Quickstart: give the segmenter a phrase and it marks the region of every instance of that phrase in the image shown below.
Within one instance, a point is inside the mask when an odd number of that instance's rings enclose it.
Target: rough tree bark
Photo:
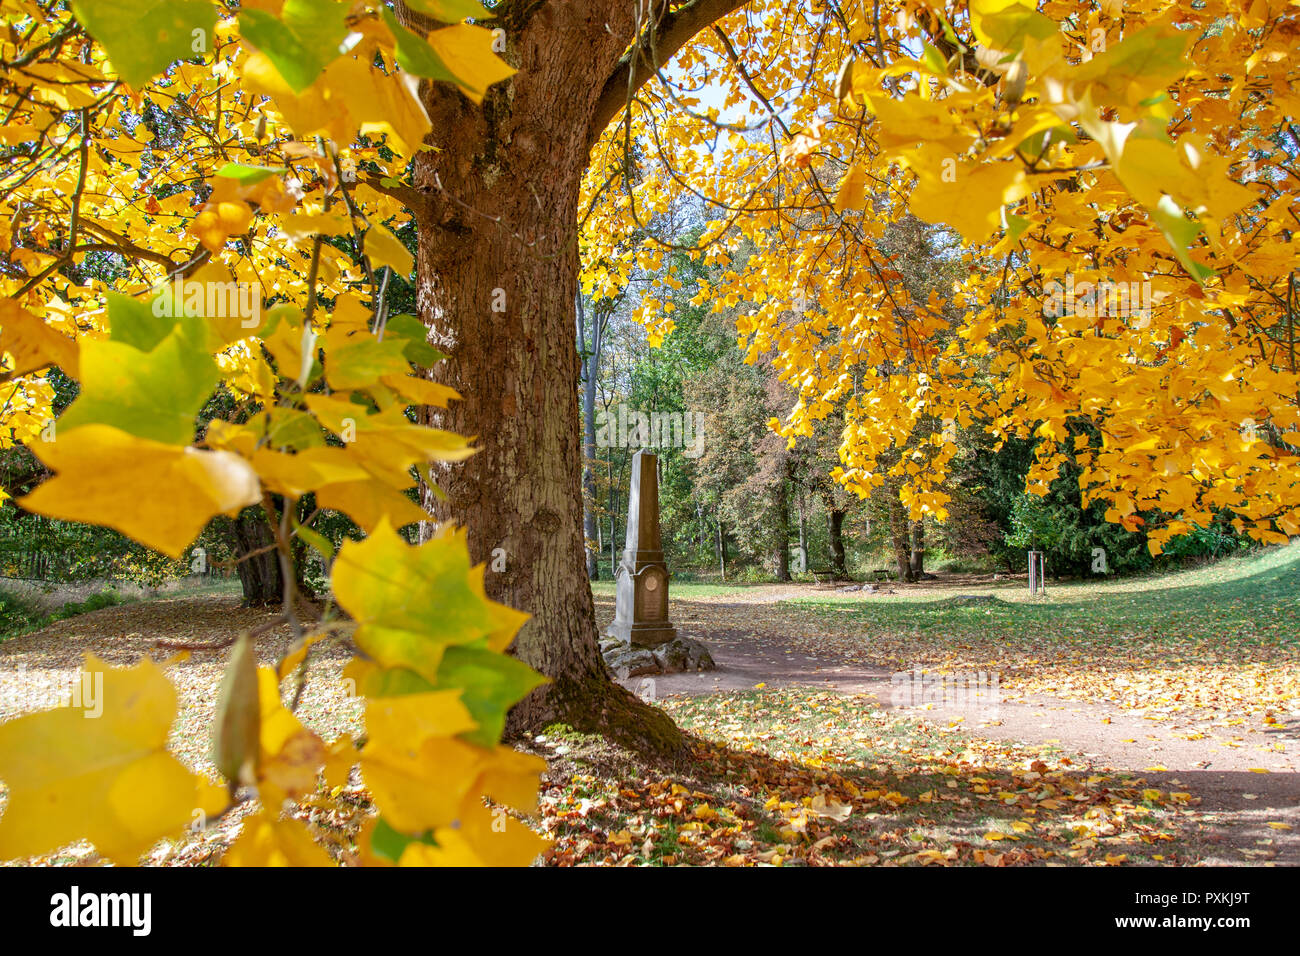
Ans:
[[[774,574],[777,581],[786,582],[790,581],[789,517],[789,498],[787,481],[783,478],[777,481],[775,508],[775,539],[772,555]]]
[[[589,342],[586,315],[581,294],[576,299],[579,345],[582,351],[580,362],[582,366],[584,447],[583,477],[584,513],[584,535],[587,541],[586,562],[589,580],[599,580],[600,551],[590,546],[598,537],[598,521],[595,508],[596,484],[594,469],[596,456],[596,379],[599,369],[603,340],[604,325],[599,311],[593,314]]]
[[[921,576],[925,571],[924,565],[925,547],[924,520],[916,520],[911,523],[911,538],[910,569],[915,577],[919,580]]]
[[[798,507],[798,525],[799,553],[801,557],[799,569],[800,573],[805,573],[808,569],[807,505],[804,489],[800,487],[798,491],[797,503]]]
[[[721,577],[725,582],[727,573],[726,556],[726,537],[725,526],[720,517],[717,521],[716,548],[715,547]]]
[[[846,514],[845,510],[828,505],[827,512],[831,569],[834,580],[844,580],[848,578],[842,530],[843,521]]]
[[[552,680],[512,709],[507,735],[533,730],[557,719],[655,753],[678,753],[681,734],[661,711],[648,707],[610,680],[598,651],[593,600],[587,577],[582,508],[582,433],[574,394],[580,375],[574,332],[578,266],[576,235],[579,189],[591,145],[634,89],[652,73],[652,66],[624,53],[636,34],[635,5],[618,0],[499,4],[489,25],[505,30],[506,58],[520,72],[491,90],[480,108],[444,84],[428,86],[423,94],[438,150],[421,152],[416,163],[417,305],[435,344],[450,356],[434,373],[464,396],[448,410],[426,410],[425,420],[476,438],[480,452],[466,463],[434,473],[447,501],[428,493],[424,501],[435,516],[468,526],[472,559],[483,562],[495,547],[506,551],[506,571],[486,575],[489,596],[532,614],[512,646],[513,653]],[[696,0],[658,19],[654,47],[663,61],[697,32],[745,0]],[[661,15],[661,3],[641,7]]]
[[[235,568],[241,584],[244,606],[279,606],[283,601],[283,582],[278,554],[274,547],[274,539],[261,505],[245,509],[231,522],[231,534],[236,562]]]
[[[911,583],[916,579],[911,567],[911,544],[906,510],[899,497],[897,482],[890,482],[887,486],[889,497],[889,529],[899,580]]]

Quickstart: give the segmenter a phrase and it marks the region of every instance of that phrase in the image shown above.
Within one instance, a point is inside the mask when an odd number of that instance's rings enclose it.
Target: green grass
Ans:
[[[43,613],[35,601],[12,592],[0,591],[0,641],[45,627],[54,622],[134,600],[110,589],[89,596],[85,601],[65,603],[59,610],[52,613]]]
[[[905,591],[895,595],[871,596],[831,593],[782,602],[792,608],[805,608],[840,625],[859,624],[875,629],[958,635],[974,640],[1033,642],[1048,634],[1106,639],[1161,638],[1263,643],[1296,643],[1300,630],[1300,544],[1178,573],[1117,580],[1069,582],[1049,587],[1047,599],[1030,599],[1022,582],[996,583],[978,588],[978,593],[993,595],[994,601],[964,601],[956,590]]]
[[[36,602],[26,596],[6,590],[0,590],[0,641],[32,629],[43,616]]]
[[[720,584],[692,582],[680,582],[670,579],[669,591],[671,598],[685,600],[709,598],[725,598],[744,594],[748,590],[765,586],[760,584],[736,583]],[[615,594],[615,583],[611,580],[605,578],[592,583],[593,594],[598,598],[613,599]]]

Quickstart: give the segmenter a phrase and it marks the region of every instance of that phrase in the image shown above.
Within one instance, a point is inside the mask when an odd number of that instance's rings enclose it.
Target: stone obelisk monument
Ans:
[[[625,551],[616,572],[616,618],[606,633],[626,643],[642,647],[654,647],[673,641],[677,631],[668,619],[668,573],[661,546],[657,481],[657,460],[654,454],[643,450],[633,454]]]

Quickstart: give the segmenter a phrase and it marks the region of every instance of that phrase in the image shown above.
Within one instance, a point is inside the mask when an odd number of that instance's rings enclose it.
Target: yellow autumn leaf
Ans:
[[[274,817],[264,808],[243,822],[240,834],[221,859],[221,865],[227,867],[327,867],[336,865],[326,852],[315,842],[304,824],[295,820],[282,820]]]
[[[384,667],[405,667],[435,683],[443,653],[448,646],[473,643],[494,628],[489,606],[471,587],[469,555],[463,538],[438,537],[413,547],[382,522],[364,542],[346,541],[337,554],[331,577],[336,601],[359,622],[353,638],[366,653]],[[417,706],[417,699],[400,704],[389,702],[384,707]]]
[[[330,446],[309,449],[293,454],[271,451],[264,447],[254,451],[250,462],[265,486],[274,492],[296,498],[326,486],[346,482],[365,481],[371,476],[351,458],[346,449]]]
[[[41,319],[22,308],[14,299],[0,297],[0,353],[9,353],[11,357],[8,367],[0,376],[6,380],[54,365],[60,367],[69,377],[78,378],[78,345],[76,341],[53,330]]]
[[[274,794],[299,799],[315,791],[318,772],[327,760],[326,747],[319,737],[304,727],[296,715],[283,706],[279,689],[279,680],[276,670],[263,666],[257,672],[260,709],[260,735],[261,757],[258,770],[259,786],[268,786]]]
[[[474,103],[481,103],[488,87],[513,75],[516,71],[493,53],[493,32],[484,28],[463,23],[433,31],[428,37],[428,42],[451,73],[457,78],[459,87]]]
[[[372,267],[376,269],[382,266],[388,266],[401,276],[408,276],[414,268],[414,262],[410,253],[397,237],[381,225],[375,224],[366,234],[364,240],[364,253],[370,260]]]
[[[394,528],[400,528],[413,523],[428,520],[429,515],[401,491],[374,480],[365,480],[324,485],[316,490],[317,505],[349,515],[368,535],[384,523]]]
[[[935,150],[922,150],[908,156],[908,165],[917,173],[918,181],[910,200],[911,209],[919,217],[933,223],[945,222],[957,229],[968,243],[976,244],[984,241],[1001,225],[1003,206],[1024,196],[1029,190],[1022,164],[1017,160],[972,166],[958,165],[950,156]]]
[[[454,388],[420,377],[411,375],[382,375],[380,381],[403,397],[402,398],[413,404],[446,408],[450,400],[462,398]]]
[[[368,699],[366,709],[367,743],[361,754],[361,774],[382,815],[398,830],[416,833],[450,824],[456,819],[457,809],[475,779],[474,771],[481,758],[475,746],[451,739],[451,735],[477,726],[460,702],[458,690]]]
[[[332,788],[345,786],[349,781],[351,770],[359,763],[360,754],[351,738],[341,736],[327,745],[325,763],[323,769],[325,785]]]
[[[176,712],[176,688],[149,658],[129,669],[111,668],[88,653],[73,705],[24,716],[0,724],[0,780],[8,787],[8,804],[0,820],[0,860],[46,853],[81,839],[90,840],[101,854],[121,865],[134,865],[144,851],[162,838],[179,835],[184,828],[220,811],[226,804],[224,791],[190,771],[167,751],[167,741]]]
[[[444,827],[435,832],[436,846],[414,841],[405,848],[399,861],[399,866],[526,866],[548,847],[548,842],[498,808],[485,807],[473,800],[462,808],[456,828]]]
[[[833,206],[836,212],[842,212],[848,209],[860,209],[865,202],[865,172],[860,165],[855,164],[851,166],[845,174],[836,193]]]
[[[210,519],[219,514],[231,514],[262,499],[260,485],[250,465],[235,454],[165,444],[129,434],[110,426],[93,424],[58,434],[56,441],[35,446],[32,451],[56,474],[20,501],[25,509],[54,518],[110,526],[147,546],[179,559]]]
[[[839,821],[846,820],[853,810],[851,805],[832,800],[828,801],[824,794],[817,794],[806,809],[807,815]]]
[[[336,236],[350,234],[352,227],[348,215],[337,213],[301,214],[285,217],[280,224],[289,240],[299,242],[314,235]]]

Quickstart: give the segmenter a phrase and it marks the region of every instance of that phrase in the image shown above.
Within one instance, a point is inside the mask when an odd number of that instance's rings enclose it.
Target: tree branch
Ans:
[[[691,1],[662,16],[655,25],[653,43],[643,41],[634,44],[620,60],[602,89],[587,136],[589,146],[594,143],[602,132],[626,105],[630,96],[695,35],[723,17],[745,5],[749,0],[689,0]],[[643,51],[652,47],[663,62],[655,64],[646,61]]]

